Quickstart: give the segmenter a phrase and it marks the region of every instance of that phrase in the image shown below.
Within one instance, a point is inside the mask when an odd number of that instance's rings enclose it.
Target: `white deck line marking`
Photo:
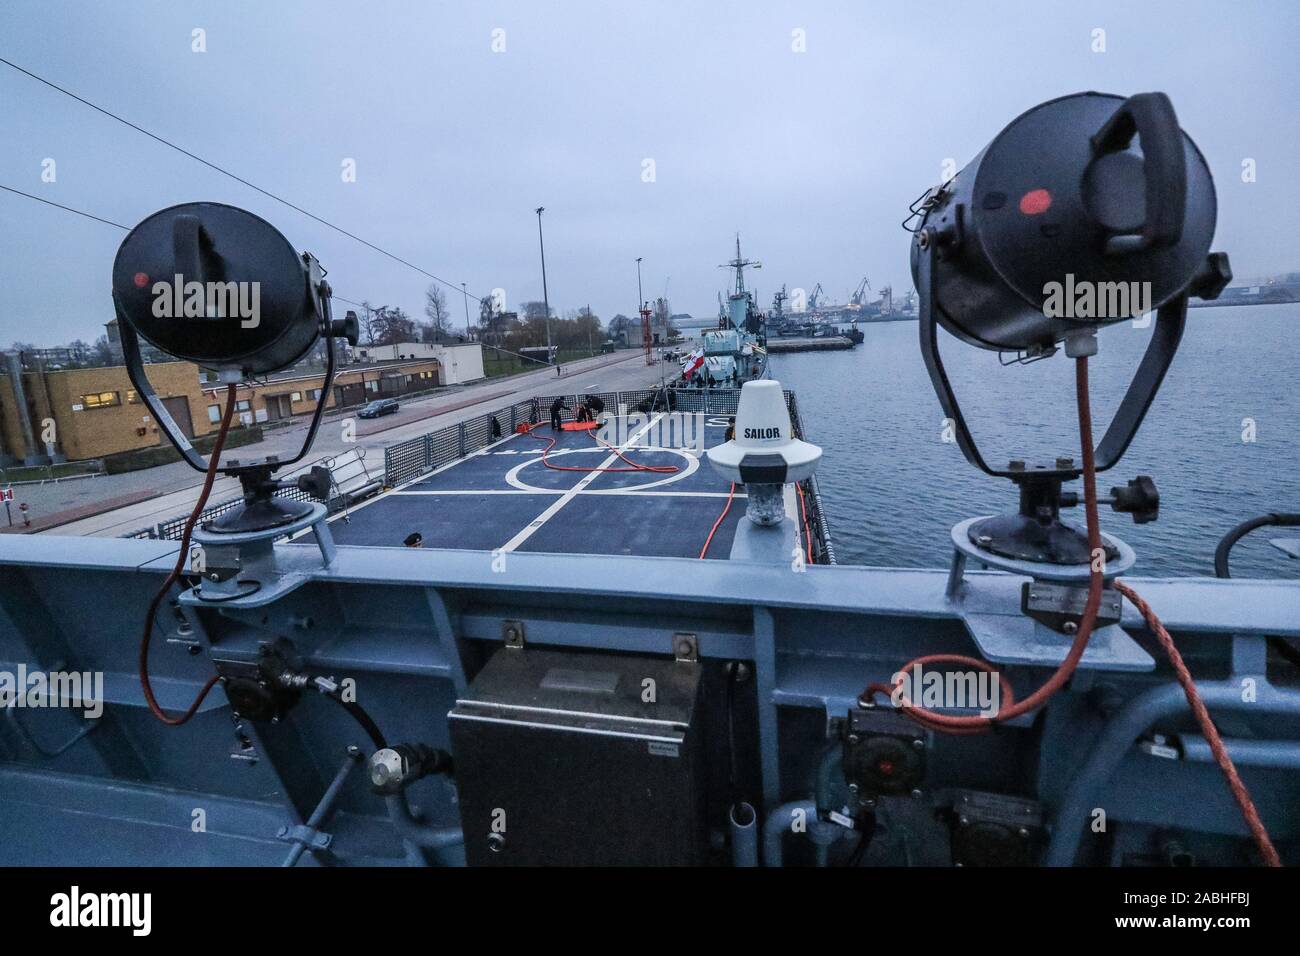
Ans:
[[[349,517],[358,511],[387,497],[391,494],[397,493],[431,476],[446,470],[471,458],[489,453],[493,449],[516,437],[519,433],[511,433],[477,451],[420,475],[386,492],[382,491],[355,505],[327,517],[327,524],[346,516]],[[292,542],[312,532],[310,526],[290,536],[288,540]]]
[[[583,490],[604,472],[594,471],[587,474],[567,492],[553,503],[536,518],[499,549],[503,552],[513,552]],[[631,435],[619,446],[618,451],[627,450],[643,434],[655,425],[663,417],[663,413],[657,413],[649,422]],[[609,455],[597,468],[606,468],[619,459],[618,453]]]
[[[627,487],[645,490],[678,482],[693,475],[700,466],[700,459],[685,449],[661,446],[637,446],[631,450],[642,451],[659,451],[678,455],[687,462],[685,468],[660,478]],[[523,461],[509,470],[504,477],[505,482],[514,488],[524,491],[544,492],[548,490],[522,480],[519,476],[526,467],[538,463],[542,459],[532,459]],[[562,455],[582,453],[600,453],[603,446],[598,446],[564,449],[550,453],[551,459]],[[629,446],[624,445],[622,450],[628,450]],[[628,441],[635,442],[635,436]]]
[[[387,496],[437,496],[452,495],[467,496],[490,495],[564,495],[572,489],[547,489],[527,490],[513,489],[483,489],[479,490],[465,489],[395,491],[389,492]],[[615,495],[680,497],[728,498],[729,494],[725,492],[693,491],[643,491],[632,488],[615,488],[611,489],[594,489],[579,491],[579,495]],[[734,497],[742,498],[747,496],[737,493]]]

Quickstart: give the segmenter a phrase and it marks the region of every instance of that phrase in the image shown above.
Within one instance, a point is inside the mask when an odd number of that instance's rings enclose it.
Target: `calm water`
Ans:
[[[1098,477],[1100,493],[1139,474],[1152,474],[1162,495],[1159,521],[1140,526],[1102,505],[1103,529],[1128,541],[1140,555],[1135,573],[1146,575],[1213,574],[1213,551],[1220,536],[1240,520],[1269,511],[1300,511],[1300,305],[1192,309],[1180,351],[1139,433],[1120,464]],[[1010,481],[988,477],[966,462],[956,445],[941,441],[941,412],[919,353],[916,321],[863,326],[867,340],[853,351],[773,356],[773,375],[797,394],[808,437],[826,449],[818,477],[839,562],[901,567],[946,566],[950,556],[950,527],[966,517],[1016,509],[1016,489]],[[945,335],[941,344],[949,372],[978,443],[989,462],[1050,460],[1060,453],[1079,458],[1072,363],[1062,355],[1028,366],[1000,367],[996,354],[968,347]],[[1103,330],[1090,372],[1095,438],[1099,440],[1149,339],[1150,331],[1124,324]],[[1265,543],[1287,532],[1261,528],[1233,551],[1233,575],[1300,577],[1300,565]],[[1083,526],[1083,508],[1063,509],[1064,519]],[[1243,419],[1255,421],[1256,441],[1243,441]]]

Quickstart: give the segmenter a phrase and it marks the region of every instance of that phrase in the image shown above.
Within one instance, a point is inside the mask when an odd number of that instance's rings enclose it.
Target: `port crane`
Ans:
[[[861,307],[865,302],[865,292],[871,289],[868,278],[864,277],[850,297],[850,305]]]

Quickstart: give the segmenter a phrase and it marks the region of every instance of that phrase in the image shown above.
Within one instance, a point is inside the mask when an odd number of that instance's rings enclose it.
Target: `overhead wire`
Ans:
[[[481,303],[483,298],[466,291],[462,286],[444,279],[400,256],[343,228],[312,212],[161,136],[103,107],[52,81],[1,56],[0,63],[5,65],[58,92],[251,189],[376,252],[456,291],[460,291]],[[122,228],[120,224],[109,222]]]

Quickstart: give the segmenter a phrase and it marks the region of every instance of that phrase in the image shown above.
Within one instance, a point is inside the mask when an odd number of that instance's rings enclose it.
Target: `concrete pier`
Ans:
[[[838,336],[812,338],[789,338],[769,337],[767,348],[770,354],[810,351],[843,350],[853,348],[853,343],[849,338]]]

